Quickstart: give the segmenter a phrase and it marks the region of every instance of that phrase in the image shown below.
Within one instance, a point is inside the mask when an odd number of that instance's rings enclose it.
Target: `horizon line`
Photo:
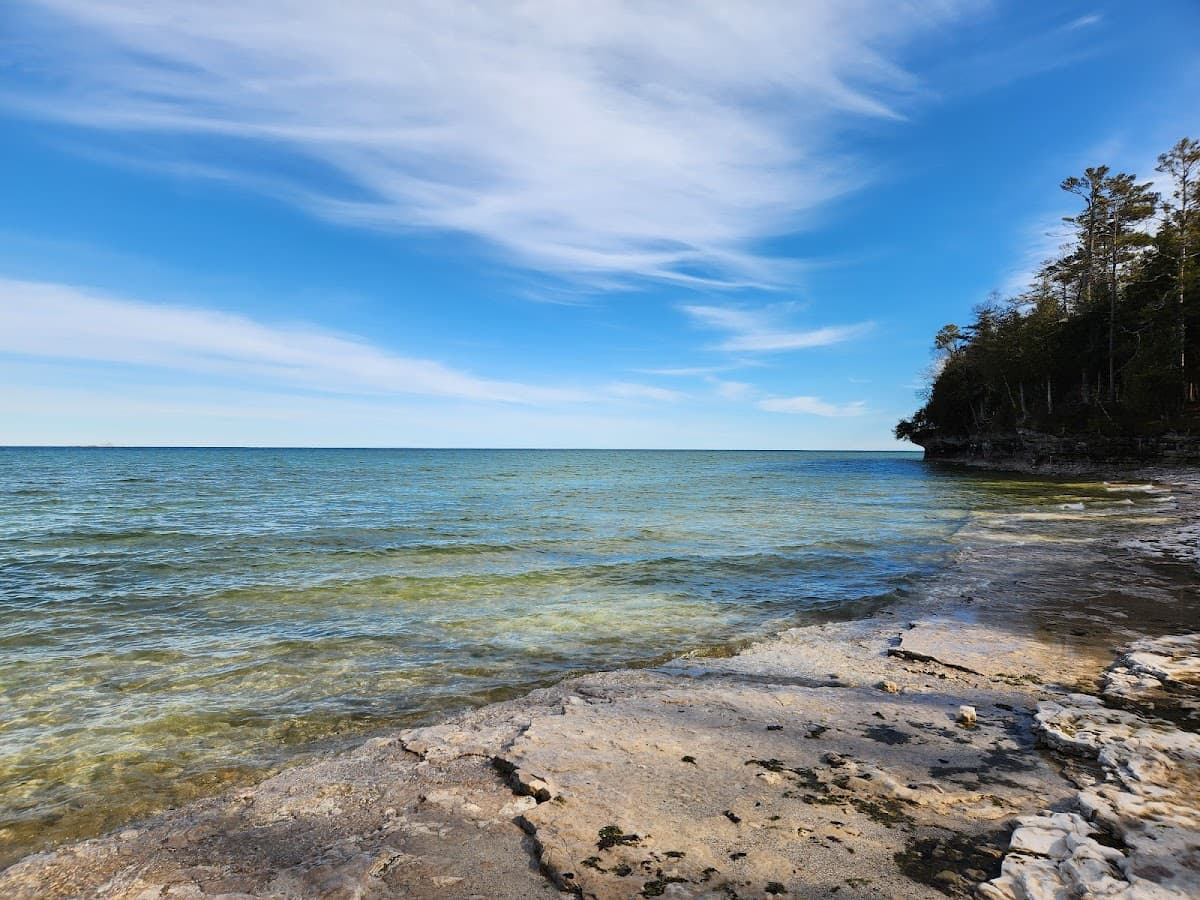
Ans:
[[[546,452],[719,452],[824,453],[901,453],[920,452],[920,447],[912,450],[898,449],[843,448],[755,448],[751,447],[729,448],[697,447],[596,447],[480,446],[316,445],[128,444],[92,443],[67,444],[13,443],[0,445],[0,450],[35,449],[88,449],[105,450],[109,449],[248,450],[453,450],[527,452],[531,451]]]

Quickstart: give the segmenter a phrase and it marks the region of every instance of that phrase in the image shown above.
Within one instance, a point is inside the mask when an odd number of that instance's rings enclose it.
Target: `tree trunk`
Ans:
[[[1118,296],[1118,256],[1121,227],[1119,217],[1119,204],[1113,203],[1113,209],[1110,242],[1110,288],[1108,346],[1108,400],[1115,403],[1116,396],[1115,373],[1115,324]]]
[[[1177,317],[1177,334],[1179,349],[1179,365],[1181,384],[1183,385],[1185,402],[1195,400],[1195,386],[1189,383],[1187,378],[1185,292],[1189,255],[1189,235],[1188,182],[1186,177],[1181,180],[1180,193],[1180,260],[1178,278]]]
[[[1003,379],[1010,405],[1014,412],[1018,409],[1016,401],[1011,390],[1011,386],[1005,374]]]
[[[1091,308],[1093,299],[1092,290],[1096,228],[1095,201],[1094,197],[1089,201],[1088,216],[1088,223],[1086,247],[1087,256],[1086,261],[1084,290],[1087,307]]]
[[[1108,398],[1111,402],[1115,396],[1115,376],[1114,353],[1115,313],[1115,295],[1110,301],[1110,308],[1108,338]]]

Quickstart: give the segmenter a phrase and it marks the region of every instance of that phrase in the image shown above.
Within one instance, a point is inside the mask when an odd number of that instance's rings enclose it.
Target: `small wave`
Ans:
[[[1057,506],[1061,510],[1081,510],[1085,509],[1085,504],[1082,502],[1075,502],[1071,503],[1064,503]]]
[[[1163,491],[1151,484],[1141,485],[1112,485],[1105,483],[1105,491],[1112,493],[1160,493]]]
[[[493,553],[507,553],[517,551],[521,548],[514,544],[507,543],[465,542],[463,543],[429,544],[397,545],[393,547],[383,548],[383,552],[390,554],[395,553],[409,553],[452,556]]]

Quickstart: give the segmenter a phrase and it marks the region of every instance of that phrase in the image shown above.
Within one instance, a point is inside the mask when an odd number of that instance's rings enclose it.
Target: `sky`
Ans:
[[[901,449],[890,429],[920,405],[937,328],[965,320],[993,290],[1012,295],[1067,236],[1060,218],[1075,211],[1057,183],[1095,163],[1151,177],[1156,156],[1184,135],[1200,137],[1200,4],[1192,0],[1039,3],[961,0],[435,2],[379,0],[4,0],[0,15],[0,444]]]

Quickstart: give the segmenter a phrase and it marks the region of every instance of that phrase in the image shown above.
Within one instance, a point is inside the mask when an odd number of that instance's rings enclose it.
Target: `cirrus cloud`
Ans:
[[[833,404],[812,396],[796,396],[792,397],[777,397],[760,400],[756,405],[764,411],[821,416],[834,418],[859,416],[867,412],[865,402],[858,401],[847,404]]]
[[[211,141],[185,148],[167,141],[158,150],[176,172],[209,173],[284,197],[323,217],[373,227],[447,231],[476,236],[522,266],[578,276],[633,276],[734,285],[777,283],[790,268],[761,251],[762,240],[797,229],[822,203],[863,182],[863,171],[839,147],[846,125],[857,120],[901,117],[920,87],[901,63],[906,45],[983,4],[978,0],[899,4],[885,0],[660,4],[618,0],[601,4],[567,0],[473,4],[360,0],[337,4],[269,0],[13,0],[6,12],[7,45],[30,78],[0,99],[30,115],[52,116],[94,129],[141,133],[146,158],[152,136],[199,135],[240,142],[236,154]],[[302,159],[306,178],[288,178]]]
[[[738,352],[769,352],[812,348],[840,343],[866,334],[874,325],[870,322],[824,327],[808,330],[794,330],[781,323],[775,309],[754,310],[706,305],[684,305],[680,309],[702,327],[729,332],[729,336],[714,349]]]
[[[398,355],[356,337],[335,334],[309,326],[267,324],[242,315],[198,308],[161,305],[111,297],[71,286],[0,278],[0,354],[61,360],[79,360],[199,374],[210,379],[225,377],[325,392],[357,394],[407,394],[515,404],[545,405],[594,400],[594,393],[483,378],[435,361]]]

